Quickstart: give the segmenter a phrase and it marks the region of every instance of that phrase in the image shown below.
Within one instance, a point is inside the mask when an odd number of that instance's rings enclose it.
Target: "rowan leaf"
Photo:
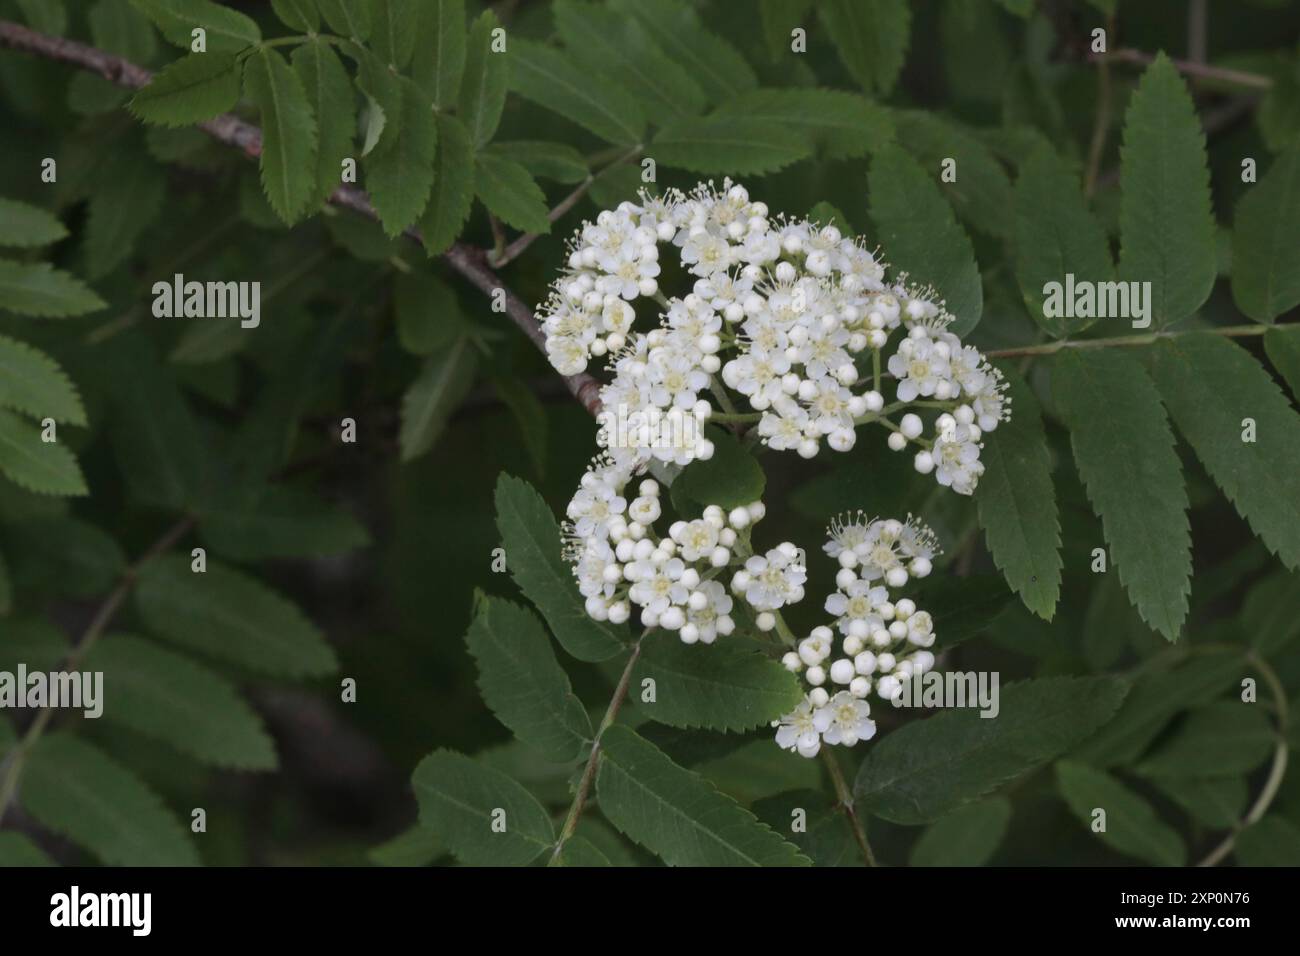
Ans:
[[[0,410],[0,472],[21,488],[42,495],[79,496],[88,494],[88,489],[74,454],[63,443],[43,441],[42,430],[5,410]]]
[[[721,102],[756,86],[757,79],[751,67],[733,45],[705,27],[695,9],[683,0],[611,0],[610,6],[626,18],[635,18],[659,47],[703,88],[710,103]]]
[[[1153,778],[1189,778],[1244,777],[1267,760],[1274,750],[1276,735],[1269,718],[1253,703],[1245,703],[1237,698],[1211,703],[1191,711],[1172,734],[1143,759],[1133,770],[1140,775]]]
[[[50,417],[57,421],[82,426],[87,424],[86,414],[79,393],[58,363],[44,353],[20,341],[0,335],[0,407],[15,409],[39,419]]]
[[[1156,865],[1181,866],[1186,862],[1186,848],[1180,835],[1160,819],[1148,802],[1106,772],[1073,761],[1061,761],[1056,768],[1058,786],[1063,797],[1075,816],[1107,844],[1122,854]],[[1098,809],[1105,812],[1105,828],[1098,830],[1096,826]]]
[[[731,173],[737,175],[754,175],[776,171],[812,155],[813,145],[809,140],[793,137],[779,122],[714,112],[710,116],[685,118],[666,125],[656,134],[647,152],[658,162],[667,167],[684,169],[698,173]]]
[[[414,771],[412,781],[419,807],[420,823],[463,863],[470,865],[498,866],[527,864],[552,847],[555,841],[555,833],[545,809],[532,795],[509,776],[457,753],[441,749],[424,758]]]
[[[512,41],[508,47],[510,53],[493,51],[493,31],[502,28],[494,13],[488,9],[476,19],[470,29],[467,42],[463,80],[459,101],[459,114],[476,149],[480,149],[490,141],[497,129],[504,106],[507,89],[511,82],[510,60],[518,58],[518,41]]]
[[[425,4],[425,0],[362,0],[371,6],[371,25],[370,46],[385,64],[401,69],[408,65],[414,51],[417,34],[417,25],[420,15],[417,9]]]
[[[1300,396],[1300,324],[1275,327],[1268,329],[1264,335],[1265,352],[1273,365],[1290,387],[1294,396]]]
[[[1016,276],[1029,314],[1038,325],[1055,338],[1068,337],[1089,327],[1096,319],[1084,317],[1047,316],[1045,287],[1056,282],[1063,293],[1069,274],[1078,282],[1098,284],[1113,281],[1114,270],[1105,232],[1086,204],[1078,181],[1051,149],[1041,146],[1023,163],[1015,187]]]
[[[655,681],[655,701],[643,704],[641,709],[655,721],[669,726],[739,732],[766,724],[792,711],[804,697],[796,677],[777,661],[759,651],[732,646],[723,640],[712,646],[686,645],[673,633],[657,633],[643,639],[642,651],[633,673],[633,686],[642,686],[646,678]]]
[[[866,90],[888,95],[892,91],[905,60],[910,39],[911,15],[907,0],[821,0],[817,7],[822,23],[842,62],[854,79]]]
[[[318,125],[318,147],[316,157],[316,185],[313,196],[323,201],[342,183],[342,162],[354,152],[353,123],[355,96],[351,81],[342,63],[330,44],[319,38],[302,44],[291,55],[291,64],[303,87]]]
[[[186,832],[154,791],[129,770],[92,745],[65,731],[43,736],[24,762],[19,798],[24,810],[43,826],[82,846],[108,866],[197,866],[199,858]]]
[[[515,38],[510,41],[509,85],[512,92],[579,125],[610,143],[632,145],[640,142],[645,129],[645,117],[640,103],[618,85],[607,82],[595,83],[561,52],[526,40]]]
[[[1148,367],[1176,424],[1207,470],[1265,545],[1293,570],[1300,569],[1300,495],[1297,491],[1297,477],[1300,473],[1300,417],[1268,373],[1240,346],[1214,334],[1190,334],[1159,341],[1148,353]],[[1253,420],[1255,441],[1242,441],[1247,418]]]
[[[1015,592],[1019,594],[1025,606],[1045,620],[1052,620],[1061,589],[1060,522],[1041,413],[1031,389],[1016,375],[1005,368],[1013,410],[1009,421],[983,436],[981,459],[985,469],[975,493],[979,521],[994,562]]]
[[[0,246],[19,247],[37,247],[51,244],[66,237],[69,233],[60,220],[45,210],[24,202],[0,197]]]
[[[1120,251],[1119,278],[1124,281],[1151,283],[1148,304],[1152,326],[1159,329],[1190,316],[1206,301],[1216,279],[1215,225],[1212,213],[1204,133],[1186,85],[1167,56],[1161,53],[1144,74],[1131,98],[1125,119],[1121,157]]]
[[[131,113],[145,122],[166,127],[183,127],[197,124],[233,109],[239,99],[242,61],[232,53],[207,52],[190,54],[173,62],[154,75],[149,84],[138,91],[127,104]]]
[[[471,339],[462,335],[448,348],[427,358],[421,370],[404,395],[401,408],[401,426],[399,440],[402,461],[412,461],[432,448],[453,411],[472,386],[477,368],[477,351]]]
[[[472,144],[464,126],[456,117],[440,113],[437,119],[439,147],[436,152],[436,169],[430,197],[419,225],[428,256],[440,255],[455,242],[468,218],[473,203],[475,178],[475,158]]]
[[[519,738],[553,761],[562,763],[576,760],[595,735],[582,703],[573,695],[568,677],[557,662],[546,633],[536,616],[520,605],[478,593],[475,615],[466,636],[466,643],[478,666],[478,685],[484,701],[499,719]]]
[[[507,567],[522,592],[539,609],[556,638],[568,653],[582,661],[604,661],[628,649],[626,629],[604,622],[598,622],[588,616],[571,569],[563,558],[560,530],[549,508],[538,492],[526,482],[502,473],[495,490],[496,521],[505,551]]]
[[[978,324],[983,308],[983,291],[972,244],[931,175],[897,145],[888,145],[878,151],[872,159],[868,178],[871,219],[894,272],[907,273],[909,283],[932,286],[955,319],[949,331],[964,336]]]
[[[420,5],[416,31],[416,53],[412,67],[412,78],[441,110],[454,106],[458,100],[465,64],[467,50],[465,0],[428,0]]]
[[[485,152],[478,155],[475,167],[475,192],[487,209],[503,222],[523,232],[543,234],[550,232],[551,226],[545,194],[522,165],[496,154]]]
[[[615,724],[604,731],[600,740],[602,756],[596,785],[602,814],[624,834],[673,866],[803,866],[811,863],[798,849],[698,774],[679,767],[657,747],[623,725]]]
[[[246,95],[260,110],[263,139],[260,167],[263,189],[272,208],[285,223],[292,224],[304,212],[316,190],[317,178],[317,123],[301,79],[277,51],[262,46],[245,60],[244,86]]]
[[[859,770],[854,789],[856,807],[861,811],[904,825],[931,822],[1072,748],[1112,717],[1124,698],[1129,685],[1110,677],[1058,677],[1018,682],[1001,688],[997,717],[984,719],[976,708],[950,709],[895,729],[872,746]]]
[[[1280,315],[1300,305],[1300,142],[1294,142],[1281,154],[1258,183],[1249,186],[1237,205],[1232,235],[1232,298],[1242,312],[1259,322],[1272,322]]]
[[[928,827],[912,847],[909,862],[911,866],[956,866],[965,867],[984,866],[996,852],[1008,828],[1012,811],[1010,802],[1005,797],[993,797],[960,807],[941,817]]]
[[[14,314],[46,318],[60,318],[85,314],[106,308],[107,304],[94,292],[75,277],[46,263],[21,263],[0,259],[0,309]]]
[[[889,112],[864,96],[843,91],[817,88],[753,89],[726,101],[715,111],[714,115],[738,116],[781,126],[786,132],[787,138],[793,138],[792,134],[811,139],[818,151],[828,159],[843,159],[859,157],[876,151],[896,138],[894,122]]]
[[[152,21],[168,42],[187,50],[191,50],[194,39],[192,31],[202,28],[205,32],[206,53],[235,53],[261,42],[262,35],[255,21],[246,15],[228,6],[207,0],[129,0],[132,5]]]
[[[1101,518],[1110,557],[1125,588],[1144,621],[1170,641],[1177,640],[1187,614],[1192,564],[1187,492],[1173,434],[1156,389],[1139,361],[1117,350],[1063,350],[1053,364],[1053,396],[1069,428],[1075,460],[1094,508]]]
[[[152,560],[140,572],[134,597],[137,610],[150,632],[210,657],[227,661],[257,672],[288,677],[317,676],[333,672],[338,664],[333,650],[315,626],[309,622],[300,609],[243,572],[209,561],[204,572],[194,572],[188,556],[170,556]]]
[[[272,770],[277,763],[274,745],[260,718],[226,679],[192,660],[137,637],[116,634],[96,643],[83,660],[84,668],[103,673],[105,699],[112,703],[104,709],[105,719],[169,743],[177,749],[214,766],[245,770]]]

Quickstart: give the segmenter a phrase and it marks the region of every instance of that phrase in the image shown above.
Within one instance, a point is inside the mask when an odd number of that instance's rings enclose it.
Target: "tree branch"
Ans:
[[[151,72],[118,56],[78,42],[37,32],[11,21],[0,20],[0,46],[69,64],[101,76],[114,84],[135,90],[147,85],[152,78]],[[530,307],[511,291],[489,266],[482,251],[457,242],[443,255],[450,266],[489,296],[501,294],[507,315],[544,353],[545,338]],[[261,130],[231,113],[198,124],[198,128],[222,143],[235,147],[251,158],[260,158],[262,149]],[[600,412],[599,390],[602,384],[588,373],[564,377],[569,392],[594,416]],[[331,203],[376,220],[377,215],[367,195],[361,190],[342,184],[328,199]],[[423,237],[414,228],[406,230],[405,235],[423,246]]]
[[[1182,74],[1201,79],[1212,80],[1264,90],[1270,89],[1273,85],[1273,80],[1265,75],[1227,68],[1210,66],[1202,63],[1170,58],[1173,65]],[[1121,48],[1106,53],[1090,54],[1089,59],[1094,61],[1105,60],[1113,60],[1146,66],[1154,62],[1155,56],[1140,50],[1128,48]]]

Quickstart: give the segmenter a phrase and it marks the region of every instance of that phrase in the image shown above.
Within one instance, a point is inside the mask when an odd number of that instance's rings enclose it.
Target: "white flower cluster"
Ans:
[[[824,744],[851,746],[876,734],[867,699],[873,690],[881,698],[891,702],[903,693],[903,682],[934,667],[935,657],[928,649],[935,641],[932,616],[906,597],[892,602],[889,589],[904,587],[910,578],[928,576],[936,549],[934,535],[910,517],[907,521],[867,519],[860,513],[846,520],[833,522],[825,551],[842,565],[836,579],[838,590],[827,597],[824,610],[835,618],[832,626],[818,626],[782,659],[791,672],[802,673],[810,689],[798,707],[775,723],[778,746],[813,758]],[[836,652],[836,631],[841,638]]]
[[[601,212],[594,223],[585,223],[570,243],[567,269],[539,311],[552,365],[566,376],[584,371],[593,357],[612,359],[612,378],[600,393],[604,409],[599,442],[618,464],[636,466],[654,459],[681,465],[713,454],[702,427],[709,418],[756,424],[758,436],[767,446],[813,458],[824,440],[833,450],[846,451],[855,445],[857,425],[872,423],[888,428],[891,450],[916,444],[915,468],[960,493],[971,494],[983,469],[979,459],[981,437],[1009,415],[1003,379],[979,352],[946,329],[952,318],[927,290],[907,286],[904,276],[888,285],[876,254],[831,226],[770,216],[767,207],[727,179],[720,193],[707,183],[687,195],[675,190]],[[695,279],[689,295],[667,298],[659,289],[659,244],[669,242],[679,250],[680,266]],[[646,333],[634,332],[635,302],[646,297],[656,301],[660,326]],[[920,416],[906,408],[939,409],[930,439]],[[884,379],[893,379],[896,401],[886,404]]]

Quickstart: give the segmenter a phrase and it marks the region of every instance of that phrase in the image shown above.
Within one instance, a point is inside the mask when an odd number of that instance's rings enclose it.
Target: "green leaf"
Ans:
[[[760,20],[769,57],[778,62],[785,56],[791,53],[792,31],[796,28],[806,28],[805,18],[812,8],[813,0],[759,0]]]
[[[894,121],[885,109],[863,96],[843,91],[813,88],[786,88],[782,89],[755,89],[728,100],[713,115],[744,117],[786,130],[786,139],[809,139],[826,159],[845,159],[859,157],[875,151],[895,139]]]
[[[1135,768],[1135,772],[1148,777],[1211,778],[1229,776],[1244,776],[1265,761],[1273,751],[1276,736],[1270,720],[1256,704],[1230,699],[1212,703],[1192,711],[1169,739],[1163,742]]]
[[[305,43],[295,49],[291,57],[292,66],[301,82],[318,125],[319,141],[316,159],[316,187],[314,195],[323,201],[341,184],[343,160],[353,154],[353,122],[355,94],[346,70],[330,44],[319,38]]]
[[[478,197],[491,212],[504,222],[523,232],[541,234],[549,233],[551,226],[545,195],[525,168],[516,162],[491,153],[479,153],[475,169],[475,190]]]
[[[1054,338],[1068,337],[1088,327],[1096,319],[1048,316],[1044,306],[1046,285],[1054,283],[1063,290],[1069,274],[1081,282],[1102,283],[1113,281],[1114,270],[1105,233],[1100,223],[1087,207],[1077,178],[1050,148],[1043,146],[1033,152],[1022,166],[1015,188],[1015,214],[1016,274],[1027,309],[1035,322]]]
[[[412,781],[419,807],[420,821],[462,862],[468,865],[498,866],[527,864],[552,847],[555,841],[554,829],[544,808],[531,794],[510,777],[460,754],[440,749],[424,758],[414,772]],[[503,830],[496,821],[504,821]]]
[[[820,201],[809,210],[809,219],[813,222],[823,226],[832,225],[839,229],[843,236],[851,238],[855,236],[856,232],[843,212],[833,205],[825,201]]]
[[[100,279],[130,257],[141,234],[152,224],[166,197],[166,183],[160,169],[143,157],[129,153],[118,153],[108,159],[95,178],[95,187],[90,197],[84,239],[87,278]]]
[[[469,651],[476,661],[483,700],[504,725],[550,760],[560,763],[576,760],[595,736],[582,703],[573,695],[568,677],[556,661],[547,634],[536,617],[528,609],[503,599],[485,596],[476,594],[476,613],[465,638]]]
[[[0,867],[8,868],[17,867],[52,867],[56,865],[49,857],[26,836],[17,832],[0,832]]]
[[[158,48],[155,30],[147,18],[131,7],[128,0],[99,0],[89,10],[87,18],[94,45],[136,63],[142,64],[152,62]]]
[[[1214,697],[1237,684],[1247,671],[1247,666],[1240,652],[1204,652],[1163,673],[1147,674],[1136,681],[1123,706],[1109,723],[1071,755],[1077,759],[1103,768],[1132,764],[1179,710]]]
[[[949,330],[963,336],[978,324],[983,308],[983,292],[972,244],[931,175],[897,145],[889,145],[875,153],[868,176],[871,220],[896,273],[907,273],[910,284],[932,285],[938,298],[945,301],[947,310],[956,317]]]
[[[681,0],[611,0],[610,6],[626,18],[636,18],[655,43],[704,89],[709,102],[719,102],[739,94],[758,85],[755,74],[741,54],[728,42],[705,28],[694,8]]]
[[[1296,142],[1280,155],[1259,184],[1249,185],[1237,205],[1232,235],[1232,294],[1238,309],[1257,321],[1270,322],[1300,304],[1300,142]]]
[[[379,103],[388,118],[378,145],[363,161],[366,185],[386,234],[393,238],[418,220],[428,201],[434,178],[434,166],[438,142],[438,124],[427,98],[414,83],[405,77],[392,74],[368,60],[363,70],[363,89]]]
[[[1242,866],[1253,867],[1295,867],[1300,865],[1300,827],[1276,813],[1266,816],[1246,828],[1238,835],[1234,851],[1237,862]]]
[[[417,5],[424,5],[424,0],[362,0],[371,6],[371,47],[384,63],[400,69],[405,68],[410,61],[414,49],[417,25]]]
[[[79,598],[88,598],[107,593],[126,571],[127,559],[120,545],[98,527],[68,516],[51,516],[31,519],[13,528],[11,536],[16,577],[24,584],[48,584],[53,591]]]
[[[1159,329],[1189,316],[1207,300],[1217,275],[1214,231],[1204,133],[1187,88],[1170,60],[1161,52],[1143,76],[1130,101],[1126,115],[1121,155],[1120,280],[1152,283],[1148,305],[1153,326]]]
[[[556,50],[523,39],[511,39],[510,91],[574,122],[610,143],[632,145],[640,142],[645,128],[645,119],[640,103],[619,86],[606,83],[595,83],[563,54]]]
[[[7,411],[0,410],[0,472],[23,489],[42,495],[77,496],[88,494],[88,490],[75,455],[62,443],[43,441],[41,430]]]
[[[574,835],[568,839],[557,858],[557,865],[572,867],[608,867],[614,865],[596,846],[583,837]]]
[[[934,634],[941,640],[943,649],[949,649],[990,629],[994,622],[1012,601],[1013,596],[999,575],[993,574],[975,574],[968,576],[936,575],[920,584],[915,597],[916,603],[931,614]]]
[[[656,633],[643,640],[642,652],[633,672],[633,686],[640,686],[647,677],[655,682],[655,701],[643,704],[641,709],[656,722],[679,728],[704,728],[721,731],[739,731],[754,728],[778,719],[795,708],[804,696],[797,679],[777,661],[760,652],[722,642],[711,646],[686,645],[673,633]]]
[[[1076,462],[1094,508],[1101,518],[1110,557],[1130,597],[1145,622],[1171,641],[1177,639],[1187,614],[1192,565],[1187,493],[1173,435],[1157,391],[1139,361],[1117,350],[1063,350],[1053,364],[1053,396],[1069,428]]]
[[[1060,761],[1056,768],[1058,786],[1064,799],[1077,818],[1096,833],[1097,819],[1095,810],[1105,810],[1105,828],[1098,833],[1103,842],[1121,853],[1156,865],[1181,866],[1186,862],[1186,847],[1178,833],[1159,819],[1149,803],[1108,774],[1083,764],[1070,761]]]
[[[67,12],[62,0],[16,0],[25,20],[33,30],[58,36],[65,33],[67,26]]]
[[[432,448],[453,411],[472,386],[477,368],[477,351],[469,337],[463,336],[446,350],[428,357],[416,378],[408,388],[402,400],[399,442],[403,462],[414,460]]]
[[[0,407],[10,408],[29,414],[38,419],[49,417],[57,421],[82,426],[87,424],[86,414],[79,393],[57,362],[44,353],[20,341],[0,335]]]
[[[519,436],[527,451],[536,473],[540,476],[545,472],[548,425],[545,408],[526,382],[514,377],[500,375],[493,377],[492,384],[499,398],[511,413],[519,427]]]
[[[907,0],[822,0],[816,5],[822,22],[843,63],[855,80],[867,91],[875,90],[887,96],[892,90],[904,63],[910,39],[911,17]]]
[[[83,847],[107,865],[138,866],[191,866],[200,861],[184,829],[154,791],[130,771],[88,743],[62,731],[42,738],[25,761],[20,798],[23,807],[38,823]]]
[[[704,777],[675,765],[661,750],[626,727],[615,723],[600,738],[602,757],[597,779],[597,790],[602,814],[623,833],[674,866],[807,866],[811,862],[786,840],[729,797],[718,792]]]
[[[1249,795],[1247,783],[1245,777],[1226,777],[1215,779],[1200,779],[1181,777],[1155,778],[1152,783],[1164,794],[1186,811],[1194,821],[1215,829],[1226,829],[1236,826],[1244,815]]]
[[[847,817],[826,793],[810,789],[792,789],[756,800],[750,807],[761,821],[783,835],[818,867],[863,866],[863,860]],[[803,829],[795,830],[796,820],[802,823]]]
[[[4,624],[4,641],[0,643],[0,670],[14,671],[20,662],[25,663],[30,671],[42,670],[47,671],[56,670],[68,652],[68,643],[60,629],[43,618],[28,617],[15,620],[6,620]],[[0,719],[0,758],[4,755],[7,746],[15,742],[11,725],[5,719]]]
[[[1300,617],[1295,614],[1294,603],[1300,576],[1293,573],[1277,572],[1254,585],[1248,594],[1240,615],[1241,630],[1259,655],[1270,659],[1285,649],[1288,644],[1300,636]]]
[[[1295,494],[1296,475],[1300,473],[1300,418],[1268,373],[1243,348],[1215,334],[1190,334],[1160,341],[1149,351],[1148,367],[1175,422],[1207,470],[1266,546],[1293,570],[1300,568],[1300,495]],[[1245,418],[1255,421],[1257,441],[1242,442]]]
[[[315,0],[271,0],[272,9],[277,17],[287,26],[305,32],[316,32],[320,26],[320,17]]]
[[[169,42],[189,51],[194,40],[191,32],[198,27],[206,31],[206,53],[234,53],[261,42],[262,36],[257,24],[248,16],[228,6],[207,0],[129,0],[133,6],[151,20]]]
[[[435,275],[427,272],[414,271],[398,275],[395,282],[394,301],[398,338],[404,350],[414,355],[427,356],[450,347],[468,331],[469,326],[461,313],[455,293],[449,285]]]
[[[106,308],[108,304],[78,279],[66,272],[54,269],[47,263],[19,263],[0,259],[0,309],[16,314],[39,317],[57,318],[76,316]]]
[[[512,74],[508,57],[517,60],[518,50],[513,40],[510,44],[511,54],[492,51],[493,31],[500,28],[500,23],[493,12],[488,9],[476,19],[469,31],[462,86],[459,99],[459,114],[476,149],[486,145],[495,133],[500,120]]]
[[[466,20],[464,0],[428,0],[420,5],[416,30],[416,49],[422,52],[414,59],[411,79],[429,95],[435,106],[442,110],[454,106],[458,101],[466,57]]]
[[[68,231],[56,217],[47,211],[20,201],[0,197],[0,246],[21,247],[39,247],[59,241],[68,235]]]
[[[673,482],[669,490],[674,506],[678,511],[699,513],[709,505],[717,505],[727,510],[751,504],[761,500],[765,486],[765,474],[755,458],[734,434],[716,426],[706,427],[706,436],[714,445],[714,455],[706,460],[696,460],[687,465]]]
[[[648,151],[657,162],[668,167],[685,169],[697,173],[729,173],[737,175],[755,175],[775,171],[812,155],[813,145],[809,139],[792,136],[780,123],[745,116],[715,113],[709,116],[686,118],[666,125],[656,135]]]
[[[242,62],[232,53],[209,53],[191,53],[173,62],[155,75],[149,84],[137,92],[128,103],[128,109],[138,118],[148,123],[169,127],[179,127],[197,124],[233,109],[239,99]]]
[[[366,40],[370,35],[372,25],[371,20],[371,5],[363,0],[313,0],[329,25],[337,33],[360,42]]]
[[[187,556],[165,556],[149,562],[140,572],[134,602],[149,630],[181,645],[258,672],[289,677],[325,675],[337,669],[337,662],[333,649],[297,607],[242,572],[208,561],[206,572],[195,573]]]
[[[984,436],[981,460],[985,468],[975,492],[979,520],[995,564],[1029,609],[1046,620],[1052,620],[1059,596],[1062,564],[1060,553],[1060,524],[1041,414],[1032,390],[1005,366],[1013,410],[1010,420]]]
[[[366,546],[371,542],[368,532],[345,506],[332,504],[308,492],[289,487],[271,486],[259,495],[240,500],[228,507],[210,507],[204,511],[199,531],[204,543],[217,553],[236,561],[254,561],[267,559],[340,555]]]
[[[223,677],[183,656],[136,637],[121,635],[100,640],[82,661],[85,669],[104,672],[105,719],[167,742],[179,750],[214,766],[245,770],[272,770],[277,764],[274,746],[259,717]]]
[[[985,866],[997,850],[1007,830],[1011,815],[1011,804],[1005,797],[994,797],[961,807],[945,815],[929,826],[913,846],[910,855],[910,865],[916,867],[966,867]]]
[[[283,221],[291,225],[309,204],[316,189],[317,151],[317,123],[302,82],[280,53],[262,46],[245,60],[244,86],[246,95],[260,110],[263,136],[260,165],[263,188],[272,208]]]
[[[704,91],[687,71],[680,70],[651,37],[638,19],[624,16],[612,9],[578,0],[557,0],[553,7],[557,31],[565,45],[567,54],[579,68],[593,75],[614,78],[643,106],[646,117],[656,123],[701,112],[707,103]]]
[[[416,824],[407,830],[382,844],[371,849],[368,854],[370,861],[377,866],[394,867],[415,867],[429,865],[446,853],[436,835],[426,828]]]
[[[586,179],[590,173],[586,161],[580,152],[568,144],[529,140],[493,143],[485,150],[489,153],[520,164],[533,176],[567,184],[579,183]]]
[[[596,662],[606,660],[626,650],[626,630],[606,622],[597,622],[588,616],[571,569],[563,558],[560,530],[549,508],[538,492],[526,482],[502,473],[495,490],[496,522],[505,550],[507,566],[524,595],[537,606],[557,639],[569,654],[580,660]]]
[[[1270,361],[1290,387],[1293,395],[1300,396],[1300,324],[1269,328],[1264,335],[1265,351]]]
[[[431,256],[442,254],[454,243],[469,215],[474,198],[475,166],[474,151],[465,127],[456,117],[440,113],[437,118],[439,146],[436,157],[436,169],[430,197],[419,227],[427,253]]]
[[[940,176],[939,185],[957,215],[969,228],[997,238],[1012,238],[1015,230],[1013,192],[1011,183],[1001,161],[976,132],[965,126],[933,112],[917,110],[903,110],[893,112],[897,141],[929,171],[943,172],[946,160],[953,160],[953,183]],[[984,57],[986,52],[975,46],[976,55]],[[979,7],[971,7],[977,16],[982,14]],[[970,37],[963,35],[963,42],[970,44]]]
[[[858,809],[903,825],[929,822],[1063,753],[1094,732],[1114,714],[1129,688],[1121,681],[1106,677],[1057,677],[1013,683],[1001,689],[997,718],[982,718],[976,708],[943,711],[927,719],[908,722],[872,746],[859,771],[854,789]]]

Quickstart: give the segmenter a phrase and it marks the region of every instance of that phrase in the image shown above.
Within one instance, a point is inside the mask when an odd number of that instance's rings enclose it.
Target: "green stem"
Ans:
[[[991,358],[1050,355],[1065,349],[1092,349],[1112,347],[1134,347],[1152,344],[1161,339],[1177,338],[1185,335],[1209,333],[1230,337],[1242,337],[1263,335],[1270,326],[1259,324],[1245,326],[1235,326],[1174,332],[1163,331],[1149,334],[1085,340],[1064,340],[1038,345],[991,351],[985,354]]]
[[[124,572],[122,579],[99,607],[77,644],[68,653],[59,666],[66,671],[75,670],[80,661],[106,630],[134,586],[143,566],[175,545],[194,526],[195,518],[187,515],[175,523],[146,550],[137,561]],[[42,709],[25,733],[22,739],[7,756],[4,762],[4,776],[0,783],[0,821],[1,823],[16,793],[25,758],[39,740],[56,712],[54,708],[47,707]]]
[[[1264,816],[1278,793],[1286,772],[1289,750],[1287,737],[1289,714],[1285,688],[1276,673],[1266,661],[1251,652],[1246,657],[1254,665],[1269,688],[1276,708],[1277,738],[1272,765],[1265,783],[1254,803],[1242,819],[1217,846],[1198,863],[1198,867],[1212,867],[1228,856],[1232,851],[1241,832]]]
[[[651,629],[646,628],[632,646],[631,652],[597,732],[573,800],[566,815],[561,831],[547,865],[552,866],[558,865],[563,848],[575,831],[585,806],[599,766],[601,738],[606,730],[614,723],[627,695],[633,670],[639,658],[642,642]]]
[[[821,753],[836,793],[839,809],[845,814],[856,842],[867,866],[874,867],[878,865],[866,836],[865,830],[856,812],[851,791],[832,749],[828,747],[822,747]]]

